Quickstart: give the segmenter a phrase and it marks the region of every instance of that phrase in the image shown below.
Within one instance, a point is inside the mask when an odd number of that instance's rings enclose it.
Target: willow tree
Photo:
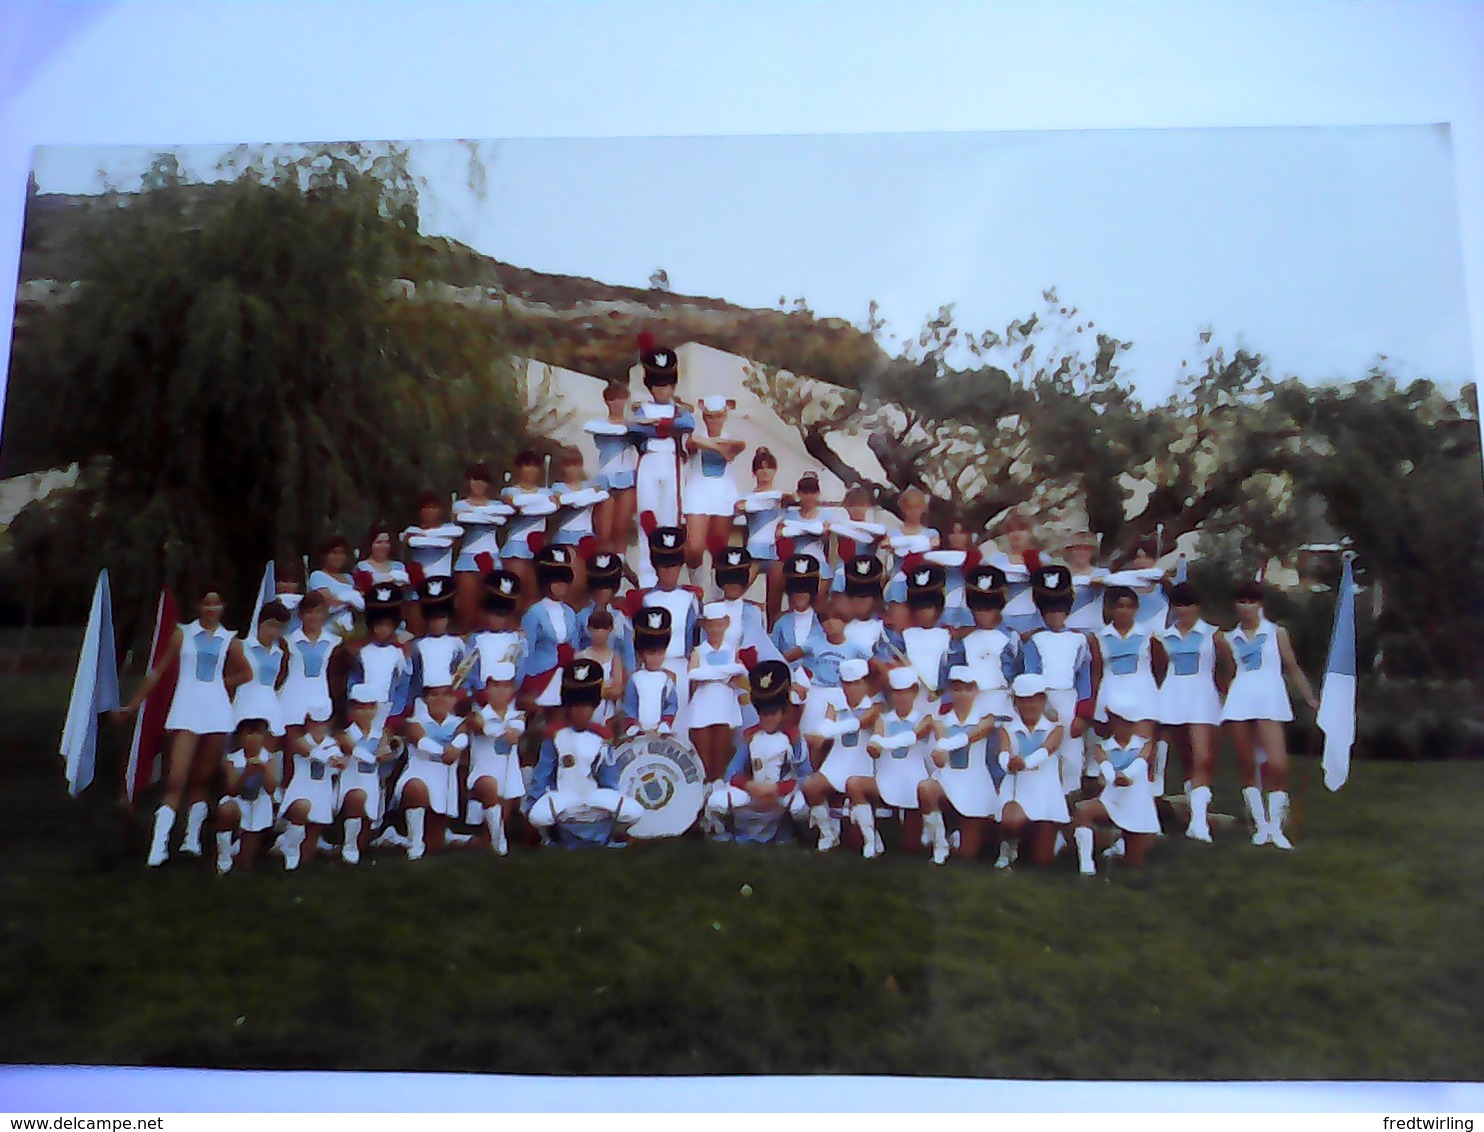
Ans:
[[[45,525],[60,565],[75,576],[111,565],[117,600],[143,606],[160,583],[220,577],[235,597],[246,600],[267,556],[302,554],[333,530],[358,538],[372,518],[408,519],[418,489],[459,487],[463,463],[475,456],[504,461],[525,438],[512,365],[500,322],[488,314],[389,297],[388,285],[419,247],[416,182],[397,148],[346,145],[271,159],[246,152],[231,155],[226,180],[192,184],[168,154],[156,159],[137,194],[121,195],[117,219],[83,256],[77,298],[53,314],[40,355],[25,368],[26,380],[46,382],[50,412],[40,422],[54,461],[82,464],[82,489],[18,526],[16,551]]]

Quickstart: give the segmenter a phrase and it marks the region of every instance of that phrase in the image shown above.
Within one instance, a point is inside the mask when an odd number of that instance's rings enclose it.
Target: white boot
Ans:
[[[216,833],[217,854],[216,867],[219,875],[224,875],[230,872],[234,862],[233,845],[233,835],[231,830],[221,830]]]
[[[1009,869],[1015,862],[1018,856],[1018,841],[1008,839],[1001,842],[1000,852],[994,867],[998,869]]]
[[[1212,790],[1207,786],[1199,786],[1190,791],[1190,822],[1185,834],[1190,839],[1208,843],[1212,841],[1208,820],[1208,810]]]
[[[344,825],[344,841],[341,853],[342,858],[345,863],[352,865],[358,864],[360,860],[359,838],[363,825],[363,818],[346,818]]]
[[[1094,831],[1089,827],[1077,827],[1074,831],[1074,837],[1076,844],[1079,862],[1079,871],[1082,876],[1096,876],[1096,870],[1093,858],[1094,848]]]
[[[862,855],[866,859],[874,859],[881,851],[875,829],[875,815],[872,807],[868,803],[852,806],[851,817],[861,834],[863,841]]]
[[[1062,831],[1058,830],[1054,843],[1053,854],[1054,857],[1059,857],[1067,846],[1067,841],[1065,835]]]
[[[159,867],[168,857],[168,842],[176,815],[174,808],[166,804],[160,806],[156,811],[150,852],[147,862],[150,867]]]
[[[1156,755],[1153,780],[1157,797],[1165,795],[1166,781],[1166,773],[1169,745],[1167,740],[1160,740],[1156,745]]]
[[[924,828],[932,848],[932,858],[935,865],[945,864],[950,854],[950,847],[944,818],[941,812],[930,812],[923,815]]]
[[[1288,809],[1289,797],[1287,791],[1272,791],[1268,796],[1269,813],[1268,830],[1272,843],[1282,850],[1291,850],[1293,845],[1284,832],[1282,826]]]
[[[1242,788],[1243,798],[1254,826],[1254,831],[1251,836],[1251,844],[1256,845],[1270,844],[1271,840],[1261,789],[1255,785]]]
[[[486,807],[484,811],[484,823],[489,833],[492,850],[501,856],[508,855],[508,843],[504,829],[503,816],[503,806],[498,804],[493,806]]]
[[[822,803],[811,807],[809,811],[811,825],[819,832],[818,851],[822,853],[832,851],[840,842],[840,826],[838,820],[831,813],[827,803]]]
[[[1102,854],[1105,859],[1117,859],[1125,856],[1125,842],[1124,837],[1120,834],[1117,838]]]
[[[293,871],[299,867],[301,859],[301,849],[306,837],[307,831],[305,826],[292,823],[281,839],[282,851],[286,871]]]
[[[202,832],[208,809],[206,801],[199,801],[192,804],[188,810],[186,827],[184,835],[178,849],[181,853],[197,857],[202,856]]]
[[[426,811],[423,807],[406,810],[406,818],[409,844],[407,850],[407,860],[414,861],[421,859],[425,853],[424,830]]]

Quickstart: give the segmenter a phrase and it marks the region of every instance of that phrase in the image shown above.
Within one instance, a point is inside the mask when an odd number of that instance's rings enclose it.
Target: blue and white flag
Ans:
[[[1344,560],[1333,631],[1320,698],[1317,723],[1325,738],[1322,757],[1322,765],[1326,787],[1336,792],[1348,779],[1351,751],[1355,739],[1357,722],[1356,675],[1356,634],[1354,608],[1355,587],[1350,558]]]
[[[106,568],[98,576],[60,747],[69,793],[75,797],[90,785],[94,778],[99,714],[120,708],[118,675],[108,574]]]
[[[242,636],[245,641],[254,639],[260,614],[264,606],[276,598],[276,573],[274,561],[270,559],[265,568],[251,618]]]
[[[1188,567],[1187,558],[1182,552],[1178,557],[1174,573],[1172,579],[1172,584],[1182,584],[1187,581]]]

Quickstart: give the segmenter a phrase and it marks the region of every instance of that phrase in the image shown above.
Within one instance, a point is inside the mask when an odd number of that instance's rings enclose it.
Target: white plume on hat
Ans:
[[[1013,696],[1027,698],[1046,692],[1046,683],[1043,675],[1035,673],[1023,673],[1015,678],[1012,687]]]

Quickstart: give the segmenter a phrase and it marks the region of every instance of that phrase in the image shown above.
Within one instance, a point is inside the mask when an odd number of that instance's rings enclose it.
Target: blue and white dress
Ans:
[[[448,577],[452,575],[455,558],[455,545],[464,533],[462,527],[452,523],[446,523],[434,528],[410,527],[403,531],[402,536],[406,543],[412,564],[423,577]],[[418,600],[419,594],[414,586],[405,596],[408,600]]]
[[[290,727],[302,727],[310,714],[318,714],[320,718],[328,718],[332,708],[328,679],[330,656],[342,642],[342,638],[325,627],[313,641],[301,627],[286,635],[284,641],[288,654],[288,673],[279,694],[283,723]]]
[[[239,780],[238,795],[222,795],[218,804],[236,803],[240,813],[240,830],[245,833],[266,831],[274,825],[276,815],[273,794],[265,787],[265,772],[273,761],[273,756],[264,750],[249,764],[245,751],[238,749],[226,755],[227,762],[244,776]]]
[[[368,735],[353,723],[345,731],[353,745],[353,754],[337,777],[335,793],[335,812],[340,813],[348,796],[359,789],[364,795],[365,817],[373,826],[381,820],[383,807],[382,769],[385,764],[376,758],[382,737],[380,732]]]
[[[822,762],[820,772],[836,792],[844,794],[849,777],[872,777],[875,773],[875,764],[867,748],[870,732],[861,728],[861,721],[882,702],[877,698],[865,694],[858,704],[852,705],[847,702],[835,710],[835,723],[840,731]],[[853,720],[853,726],[839,727],[848,720]]]
[[[395,786],[394,803],[399,803],[406,785],[415,780],[424,783],[429,799],[428,810],[450,817],[458,816],[457,763],[447,764],[442,761],[443,750],[450,745],[460,750],[468,748],[469,737],[459,731],[461,718],[451,712],[442,720],[434,720],[424,702],[418,699],[408,722],[419,724],[425,735],[418,743],[409,745],[406,765]]]
[[[267,721],[272,735],[282,737],[285,732],[282,712],[276,686],[282,671],[285,649],[282,641],[275,641],[271,647],[265,646],[257,638],[243,643],[243,653],[252,671],[252,679],[237,687],[233,695],[233,721],[234,727],[245,719],[262,719]]]
[[[741,499],[742,513],[738,516],[737,523],[746,527],[746,547],[754,561],[762,563],[779,561],[779,554],[777,546],[778,526],[786,510],[782,503],[783,495],[781,491],[749,493]]]
[[[502,492],[502,498],[515,512],[506,522],[504,543],[501,547],[501,558],[505,560],[532,560],[544,542],[547,518],[558,510],[557,504],[550,490],[545,488],[524,489],[509,487]]]
[[[559,508],[553,520],[552,545],[576,547],[584,558],[594,549],[593,508],[610,498],[606,489],[561,483],[553,486],[553,497]]]
[[[868,749],[878,753],[875,759],[875,780],[883,804],[898,809],[917,809],[919,805],[917,790],[920,783],[931,776],[932,763],[930,754],[934,741],[930,733],[927,739],[918,739],[915,732],[925,716],[922,711],[914,709],[904,718],[889,708],[878,720],[880,734],[868,740]]]
[[[946,733],[934,743],[934,749],[947,755],[945,765],[934,768],[932,775],[939,782],[955,811],[965,818],[1000,818],[1001,810],[998,785],[1004,773],[998,762],[997,742],[992,731],[990,736],[971,743],[970,736],[982,723],[985,718],[975,706],[966,718],[961,718],[955,709],[939,718]]]
[[[739,661],[736,647],[723,642],[720,647],[714,648],[704,639],[694,652],[698,664],[689,671],[690,691],[688,723],[691,728],[722,725],[734,728],[741,726],[740,692],[730,682],[733,677],[745,676],[747,670]]]
[[[310,805],[306,821],[318,825],[328,825],[333,821],[336,808],[336,778],[338,773],[330,764],[330,760],[343,754],[334,737],[328,736],[316,744],[310,736],[305,738],[311,745],[308,755],[296,752],[293,756],[293,774],[283,796],[282,808],[285,813],[295,802],[306,801]]]
[[[596,474],[593,481],[597,487],[607,491],[629,490],[635,487],[638,462],[638,450],[630,437],[628,423],[597,419],[586,422],[584,429],[592,438],[597,454]]]
[[[452,512],[455,523],[463,529],[462,540],[454,566],[455,572],[470,572],[487,573],[501,568],[499,553],[499,532],[513,514],[513,508],[501,500],[489,500],[479,505],[465,498],[454,501]],[[481,556],[486,556],[481,565]]]
[[[324,570],[315,570],[309,576],[307,588],[310,592],[327,591],[330,595],[329,625],[342,635],[353,632],[355,612],[364,610],[364,598],[353,582],[351,574],[339,577]]]
[[[1189,633],[1184,635],[1174,624],[1158,632],[1158,636],[1168,656],[1167,672],[1158,692],[1158,721],[1169,725],[1203,724],[1216,725],[1222,721],[1222,702],[1215,683],[1215,641],[1218,630],[1203,620],[1198,620]]]
[[[1255,630],[1250,633],[1240,625],[1226,634],[1233,651],[1236,671],[1226,696],[1222,716],[1225,721],[1268,720],[1289,723],[1294,717],[1290,697],[1283,673],[1282,660],[1278,642],[1279,627],[1264,616]]]
[[[234,728],[232,704],[225,686],[224,673],[231,642],[237,638],[231,631],[220,625],[213,631],[205,630],[198,620],[179,627],[182,633],[177,682],[165,726],[168,731],[186,731],[199,735],[230,733]]]
[[[466,781],[470,790],[483,778],[492,780],[500,797],[504,799],[521,799],[525,789],[519,761],[520,737],[526,732],[525,715],[512,704],[502,713],[489,704],[476,708],[483,725],[483,732],[472,735],[470,742],[470,763]],[[517,737],[513,742],[506,739],[507,732],[517,732]]]
[[[1000,796],[1002,807],[1013,801],[1019,804],[1028,821],[1066,823],[1071,818],[1063,788],[1060,761],[1057,754],[1039,755],[1054,732],[1060,729],[1065,742],[1065,730],[1044,717],[1032,728],[1018,715],[1003,726],[1010,743],[1010,750],[1001,750],[999,757],[1002,769],[1007,771],[1001,785]],[[1008,772],[1008,761],[1012,753],[1028,761],[1026,768],[1016,772]]]
[[[1109,783],[1098,797],[1113,823],[1127,833],[1160,833],[1155,800],[1156,790],[1149,761],[1140,755],[1145,753],[1146,740],[1134,734],[1126,747],[1120,746],[1114,737],[1097,740],[1098,746],[1114,772],[1130,779],[1131,785],[1120,786]]]
[[[687,515],[732,516],[739,496],[731,471],[732,462],[713,450],[692,447],[686,460],[683,495]],[[707,432],[705,421],[700,420],[692,436],[703,436],[711,440],[736,440],[729,421],[723,425],[720,434],[714,437]]]
[[[1152,646],[1153,634],[1149,626],[1141,626],[1136,622],[1126,637],[1110,623],[1093,636],[1101,659],[1101,675],[1094,715],[1096,722],[1108,722],[1106,704],[1113,695],[1129,697],[1140,708],[1140,714],[1133,722],[1158,719],[1159,691],[1152,669]]]

